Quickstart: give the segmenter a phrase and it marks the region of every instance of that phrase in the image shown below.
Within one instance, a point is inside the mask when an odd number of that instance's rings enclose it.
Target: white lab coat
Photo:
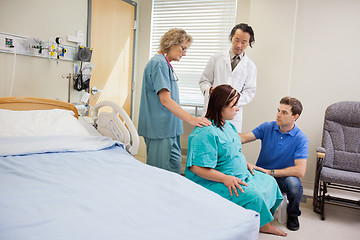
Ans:
[[[234,119],[235,120],[229,121],[234,124],[238,132],[241,132],[242,126],[242,118],[243,106],[251,102],[256,92],[256,84],[257,70],[255,65],[249,57],[245,54],[233,71],[231,68],[230,53],[228,49],[217,53],[210,58],[206,66],[199,82],[201,92],[204,94],[204,106],[203,115],[207,114],[206,113],[209,97],[209,90],[211,86],[215,87],[222,84],[229,84],[233,87],[240,93],[240,97],[238,105],[239,106],[239,110]]]

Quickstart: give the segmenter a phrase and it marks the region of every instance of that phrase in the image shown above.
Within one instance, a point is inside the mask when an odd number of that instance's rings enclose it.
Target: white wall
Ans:
[[[50,38],[54,40],[58,35],[64,39],[64,44],[71,45],[76,45],[66,41],[68,35],[76,36],[77,30],[82,30],[86,37],[87,21],[87,0],[64,0],[60,1],[52,0],[32,0],[28,1],[16,0],[0,0],[0,32],[21,36],[38,38],[44,41],[49,41]],[[40,97],[56,99],[67,101],[68,97],[68,80],[61,76],[73,72],[73,62],[69,61],[59,61],[58,66],[55,60],[49,60],[45,58],[17,55],[16,60],[13,96],[25,96]],[[10,96],[10,92],[14,63],[14,54],[0,53],[0,97]],[[76,90],[72,90],[71,95],[71,102],[79,101],[80,95]]]
[[[310,144],[307,174],[302,180],[305,185],[312,186],[315,172],[316,157],[315,150],[321,143],[321,138],[324,113],[327,106],[337,101],[350,100],[360,101],[360,57],[360,33],[358,26],[360,19],[360,1],[353,0],[238,0],[238,11],[237,22],[247,22],[254,28],[256,41],[254,47],[246,51],[258,67],[257,93],[253,101],[244,108],[244,120],[243,127],[244,131],[250,131],[262,122],[275,120],[277,108],[282,97],[288,95],[298,98],[303,102],[304,111],[296,124],[302,129],[309,138]],[[149,41],[151,14],[151,1],[138,0],[140,10],[138,17],[139,25],[137,46],[139,46],[136,60],[137,87],[134,106],[135,112],[135,119],[137,123],[142,73],[149,55]],[[260,142],[255,142],[243,146],[245,155],[250,162],[256,162],[260,147]],[[193,129],[185,124],[186,135]],[[143,144],[141,154],[145,155],[145,149]],[[184,134],[183,139],[188,138]],[[187,146],[183,144],[183,148]]]
[[[255,47],[248,52],[258,67],[258,88],[254,100],[244,109],[244,131],[250,131],[261,122],[274,120],[276,115],[276,109],[281,98],[286,95],[295,97],[302,101],[304,109],[302,114],[296,124],[305,132],[309,139],[309,156],[307,173],[302,182],[312,185],[315,173],[316,161],[315,149],[320,146],[324,113],[327,106],[338,101],[353,100],[360,101],[360,68],[359,49],[360,35],[358,24],[360,20],[360,1],[350,0],[291,0],[254,0],[250,2],[249,13],[249,22],[254,28],[256,40]],[[255,162],[258,155],[259,143],[244,145],[245,155],[249,161]]]

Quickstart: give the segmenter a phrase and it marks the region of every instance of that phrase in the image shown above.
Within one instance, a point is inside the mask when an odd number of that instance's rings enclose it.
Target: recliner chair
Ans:
[[[335,103],[329,106],[326,110],[325,114],[323,131],[322,146],[317,149],[318,156],[315,179],[313,197],[313,208],[315,212],[320,214],[323,221],[325,218],[324,208],[325,202],[332,204],[357,208],[360,208],[360,200],[356,200],[332,195],[329,194],[328,190],[329,188],[360,193],[360,102],[349,101]],[[338,190],[337,194],[342,192]]]

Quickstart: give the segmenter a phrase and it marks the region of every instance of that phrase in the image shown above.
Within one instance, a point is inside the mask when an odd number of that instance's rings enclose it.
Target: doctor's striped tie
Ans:
[[[232,72],[238,63],[239,63],[240,59],[239,55],[235,55],[232,60],[231,62]]]

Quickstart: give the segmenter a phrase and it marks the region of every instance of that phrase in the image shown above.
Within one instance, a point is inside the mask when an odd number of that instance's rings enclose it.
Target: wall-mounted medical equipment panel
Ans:
[[[79,46],[74,46],[62,44],[62,38],[58,37],[52,38],[46,41],[41,40],[37,38],[18,36],[12,34],[2,33],[0,31],[0,52],[9,53],[14,53],[22,55],[49,58],[47,59],[63,60],[74,61],[78,61],[78,52]]]

